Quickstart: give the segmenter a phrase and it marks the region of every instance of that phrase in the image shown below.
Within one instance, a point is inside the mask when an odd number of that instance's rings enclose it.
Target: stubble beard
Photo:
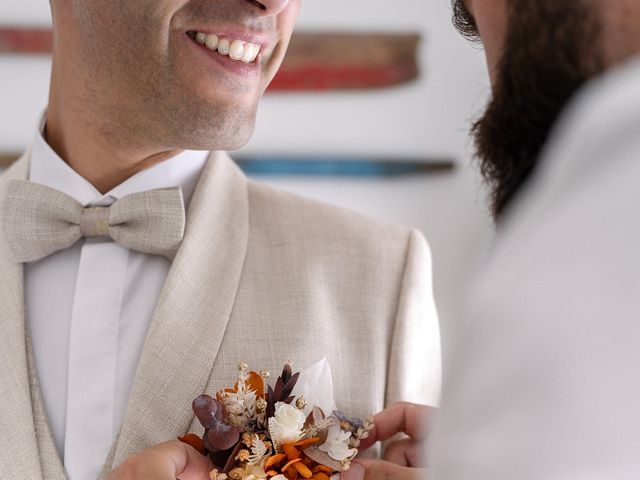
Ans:
[[[170,65],[162,71],[162,77],[158,76],[155,71],[140,72],[132,79],[137,83],[131,88],[134,101],[128,105],[139,105],[138,111],[133,111],[127,106],[112,112],[112,118],[116,119],[120,116],[123,125],[128,125],[128,131],[131,135],[131,141],[135,142],[137,138],[166,149],[214,150],[234,150],[248,142],[254,131],[259,95],[254,102],[239,105],[232,97],[227,101],[196,96],[185,84],[179,72],[171,69]]]

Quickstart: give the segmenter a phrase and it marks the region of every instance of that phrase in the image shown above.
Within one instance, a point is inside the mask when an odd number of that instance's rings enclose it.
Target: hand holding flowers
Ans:
[[[215,396],[201,395],[193,401],[193,410],[206,431],[201,437],[191,434],[181,439],[209,458],[214,466],[210,473],[211,480],[296,480],[300,479],[327,480],[334,474],[348,470],[352,460],[357,454],[361,442],[368,437],[373,425],[370,421],[349,418],[335,410],[326,412],[316,405],[309,406],[304,395],[294,391],[301,373],[293,373],[290,364],[285,366],[274,387],[267,385],[268,372],[249,371],[247,364],[240,364],[239,377],[234,387],[217,392]],[[329,385],[322,390],[332,389],[328,365],[324,361],[310,369],[316,377],[316,381],[301,381],[305,394],[314,396],[314,387]],[[333,405],[333,394],[321,393],[324,406]],[[320,381],[329,377],[328,381]]]
[[[178,478],[182,480],[209,480],[209,472],[212,468],[211,462],[190,446],[176,440],[157,445],[129,458],[109,475],[108,480],[174,480]]]
[[[350,470],[342,475],[341,480],[365,480],[381,478],[392,478],[398,480],[423,480],[428,478],[425,457],[429,421],[435,409],[427,406],[407,403],[397,403],[374,417],[375,427],[369,437],[362,443],[361,448],[365,449],[378,441],[385,441],[399,434],[406,434],[405,438],[393,441],[386,446],[384,458],[380,460],[366,459],[357,459]]]
[[[286,366],[274,389],[265,388],[266,373],[249,372],[243,364],[239,380],[234,388],[218,392],[215,399],[205,395],[195,400],[193,407],[205,428],[205,435],[201,438],[192,434],[182,438],[183,443],[173,441],[153,447],[129,459],[109,476],[109,480],[168,480],[176,478],[183,480],[256,480],[329,479],[333,473],[342,472],[341,480],[364,480],[372,478],[395,478],[399,480],[416,480],[426,478],[424,451],[428,422],[434,409],[419,405],[399,403],[376,415],[373,423],[347,418],[340,412],[335,411],[327,418],[319,407],[307,407],[305,399],[294,390],[298,377]],[[388,443],[383,460],[359,459],[351,463],[359,449],[366,449],[376,442],[389,439],[398,433],[405,433],[408,437]],[[310,398],[318,386],[331,384],[327,362],[310,368],[320,380],[308,381],[303,389]],[[325,408],[333,403],[332,395],[324,397]]]

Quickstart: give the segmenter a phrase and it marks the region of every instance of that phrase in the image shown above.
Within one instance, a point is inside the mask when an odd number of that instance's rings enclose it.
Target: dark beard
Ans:
[[[534,170],[542,150],[559,115],[570,100],[585,82],[603,70],[599,44],[600,30],[595,8],[584,4],[583,0],[508,0],[509,22],[505,51],[500,63],[492,98],[482,118],[472,126],[481,173],[491,189],[491,206],[495,219],[499,218]]]

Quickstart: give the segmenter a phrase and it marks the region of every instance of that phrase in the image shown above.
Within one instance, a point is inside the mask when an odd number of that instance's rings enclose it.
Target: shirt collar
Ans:
[[[161,188],[180,187],[182,191],[185,205],[188,205],[200,175],[208,157],[208,152],[200,151],[184,151],[169,159],[154,165],[134,175],[105,194],[101,194],[93,185],[69,166],[47,143],[43,135],[45,119],[43,118],[32,148],[29,180],[58,190],[70,196],[84,206],[109,204],[129,194]]]

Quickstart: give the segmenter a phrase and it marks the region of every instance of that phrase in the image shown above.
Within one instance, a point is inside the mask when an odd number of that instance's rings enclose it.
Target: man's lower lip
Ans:
[[[246,77],[255,77],[259,72],[259,57],[252,63],[246,63],[232,59],[228,56],[223,55],[217,52],[212,51],[201,45],[196,42],[188,36],[185,35],[186,40],[216,63],[229,71],[239,76]]]

